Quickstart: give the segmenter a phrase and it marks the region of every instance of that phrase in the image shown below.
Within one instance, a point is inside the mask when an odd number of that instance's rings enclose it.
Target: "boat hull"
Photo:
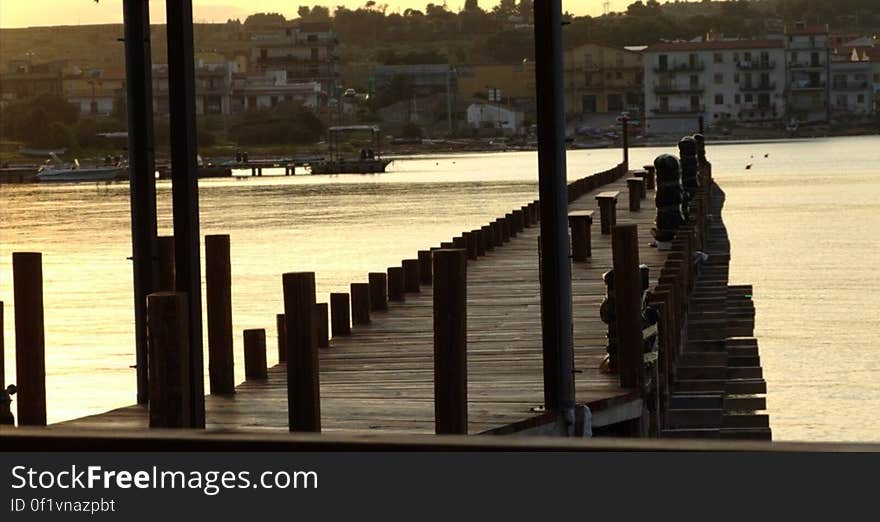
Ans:
[[[36,175],[36,180],[40,182],[51,182],[55,183],[66,182],[91,182],[112,181],[116,179],[124,169],[116,168],[96,168],[92,169],[57,169],[45,170]]]
[[[312,174],[364,174],[383,173],[392,160],[384,159],[376,160],[326,161],[312,163],[310,166]]]

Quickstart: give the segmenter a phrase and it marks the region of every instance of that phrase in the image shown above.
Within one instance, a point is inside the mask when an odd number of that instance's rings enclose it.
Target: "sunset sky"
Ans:
[[[99,4],[92,0],[0,0],[0,28],[15,27],[90,24],[122,22],[121,0],[101,0]],[[345,5],[350,8],[362,6],[365,0],[193,0],[195,20],[205,22],[219,22],[231,18],[243,18],[254,12],[279,12],[290,18],[295,18],[298,5],[325,5],[330,6]],[[563,9],[577,15],[590,14],[601,14],[604,0],[563,0]],[[443,0],[378,0],[378,4],[387,3],[389,12],[411,8],[423,9],[427,3],[441,4]],[[153,0],[152,21],[159,23],[164,22],[164,1]],[[635,0],[610,0],[611,10],[622,10]],[[447,4],[451,10],[457,10],[465,0],[448,0]],[[488,9],[497,4],[497,0],[480,0],[481,7]]]

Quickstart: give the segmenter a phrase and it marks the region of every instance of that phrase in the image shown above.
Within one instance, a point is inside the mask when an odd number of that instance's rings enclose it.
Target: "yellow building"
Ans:
[[[619,113],[626,110],[632,110],[643,105],[643,70],[641,53],[624,49],[620,49],[591,44],[586,44],[566,51],[564,56],[566,112],[569,116],[600,113]]]
[[[536,99],[535,88],[535,62],[525,61],[511,65],[465,65],[457,67],[458,88],[460,95],[466,98],[478,96],[487,97],[490,91],[494,91],[496,100],[515,100],[532,101]]]

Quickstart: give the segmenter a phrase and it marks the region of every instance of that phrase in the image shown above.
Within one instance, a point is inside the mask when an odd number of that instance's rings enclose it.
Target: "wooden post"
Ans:
[[[4,326],[4,303],[0,300],[0,425],[15,425],[15,419],[11,412],[11,401],[7,402],[10,397],[6,394],[5,371],[5,349]]]
[[[515,217],[513,213],[509,213],[505,215],[505,220],[506,226],[509,232],[509,235],[511,238],[516,237],[519,230],[517,226],[516,227],[516,222]]]
[[[17,409],[19,426],[46,426],[45,344],[44,331],[42,260],[40,253],[16,252],[13,256],[13,275],[15,318],[16,354],[16,373],[18,393]]]
[[[370,303],[371,286],[367,283],[353,283],[350,285],[351,295],[351,313],[353,325],[366,324],[370,322],[371,301]]]
[[[656,169],[654,165],[646,165],[643,167],[645,171],[646,189],[649,190],[655,190],[655,175]]]
[[[439,250],[434,252],[433,264],[434,282],[433,304],[434,328],[434,379],[435,401],[435,433],[440,434],[467,434],[468,429],[467,414],[467,358],[466,265],[465,252],[461,250]]]
[[[505,217],[498,220],[500,227],[502,231],[502,243],[508,243],[513,235],[511,230],[510,223],[509,219]]]
[[[572,260],[581,262],[586,261],[591,257],[591,228],[593,211],[571,211],[568,217],[571,235]]]
[[[600,226],[602,235],[610,235],[616,223],[616,207],[619,191],[607,191],[598,194],[595,199],[599,202],[600,212]]]
[[[263,380],[267,379],[266,338],[266,333],[265,329],[248,329],[243,331],[245,375],[246,380]]]
[[[174,291],[175,286],[174,273],[174,236],[159,236],[157,252],[158,261],[157,265],[158,275],[156,291]]]
[[[643,183],[642,179],[637,177],[627,178],[627,181],[629,205],[629,211],[640,211],[640,202],[642,197]]]
[[[472,231],[471,234],[475,237],[476,241],[477,255],[479,257],[485,256],[486,252],[486,239],[483,234],[483,229],[479,228]]]
[[[368,276],[370,292],[369,296],[370,308],[371,311],[376,311],[387,310],[387,277],[385,273],[369,273]]]
[[[432,274],[431,265],[432,255],[430,250],[418,250],[419,276],[419,281],[421,285],[431,286],[432,281]]]
[[[481,226],[482,235],[485,245],[484,247],[486,251],[494,250],[495,246],[495,235],[494,230],[491,225]]]
[[[471,232],[463,232],[462,236],[464,239],[464,247],[467,253],[467,258],[470,260],[476,260],[478,257],[477,239],[475,235]]]
[[[190,366],[190,351],[188,329],[189,306],[187,295],[181,292],[159,292],[147,296],[150,400],[149,405],[149,424],[151,428],[187,428],[192,426],[192,415],[191,398],[192,388]]]
[[[210,387],[210,394],[234,394],[234,366],[232,320],[231,283],[230,235],[206,235],[205,240],[205,270]]]
[[[287,363],[286,338],[286,323],[284,314],[277,314],[276,317],[277,341],[278,355],[278,363]]]
[[[418,259],[402,260],[403,277],[404,281],[404,291],[411,293],[416,293],[420,292],[420,264]]]
[[[635,388],[641,385],[641,377],[643,365],[641,315],[641,277],[639,269],[638,236],[636,225],[619,225],[614,228],[612,249],[613,253],[616,330],[618,350],[618,362],[621,388]]]
[[[327,303],[317,303],[315,307],[315,314],[314,319],[316,323],[317,345],[320,348],[325,348],[329,347],[329,332],[328,328],[329,314],[329,308]]]
[[[315,317],[315,274],[311,272],[284,273],[282,277],[286,323],[288,364],[287,369],[288,407],[289,431],[321,432],[318,349]]]
[[[351,335],[350,320],[350,309],[349,294],[345,293],[330,293],[331,332],[333,338]]]
[[[504,242],[503,227],[500,222],[500,220],[494,220],[490,225],[491,229],[492,227],[493,235],[494,247],[499,247],[503,246]]]
[[[403,268],[401,267],[389,267],[387,270],[388,292],[388,297],[389,301],[401,302],[405,301],[404,279]]]

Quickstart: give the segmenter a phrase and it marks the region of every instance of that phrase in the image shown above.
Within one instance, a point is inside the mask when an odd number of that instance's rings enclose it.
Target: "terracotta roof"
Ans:
[[[751,49],[780,48],[784,48],[784,44],[783,40],[769,39],[761,40],[729,40],[702,42],[680,42],[660,43],[649,46],[645,52],[649,53],[654,52],[664,52],[687,51]]]

